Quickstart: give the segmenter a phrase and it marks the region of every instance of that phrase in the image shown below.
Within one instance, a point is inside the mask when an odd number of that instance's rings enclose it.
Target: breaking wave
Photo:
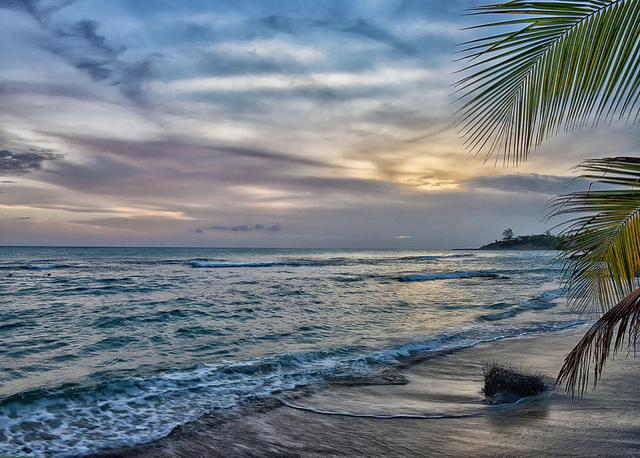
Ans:
[[[470,271],[468,272],[450,272],[434,273],[412,274],[399,277],[398,280],[404,282],[421,282],[439,280],[457,279],[478,278],[503,278],[500,274],[493,272],[484,272]]]
[[[65,456],[91,453],[107,447],[116,447],[145,442],[167,435],[176,427],[210,412],[232,408],[247,400],[270,397],[287,390],[322,383],[330,378],[370,373],[376,367],[395,364],[428,353],[461,349],[482,343],[528,335],[565,330],[582,325],[583,321],[558,321],[543,323],[530,323],[514,327],[474,326],[440,334],[426,340],[407,343],[396,347],[378,350],[349,347],[300,353],[289,353],[241,362],[201,365],[187,369],[160,373],[147,376],[116,379],[93,386],[64,385],[54,389],[31,390],[3,399],[0,406],[0,453],[11,455],[26,453],[38,456]]]
[[[499,312],[481,315],[477,319],[481,321],[498,321],[514,317],[526,311],[549,309],[558,305],[557,301],[562,295],[563,289],[553,289],[555,290],[546,291],[535,297],[526,301],[520,305],[513,305],[502,303],[493,304],[484,308],[490,310],[502,310]]]

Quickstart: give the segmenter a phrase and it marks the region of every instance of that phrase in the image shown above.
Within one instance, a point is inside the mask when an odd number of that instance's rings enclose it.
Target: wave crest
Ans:
[[[421,282],[439,280],[457,279],[480,278],[503,278],[500,274],[493,272],[484,272],[470,271],[468,272],[450,272],[434,273],[412,274],[399,277],[398,280],[402,282]]]
[[[349,347],[303,353],[291,353],[241,362],[212,365],[199,365],[189,369],[160,373],[151,376],[118,379],[92,386],[63,385],[55,389],[41,389],[17,394],[0,401],[0,437],[6,438],[0,444],[0,454],[14,455],[23,453],[22,448],[26,442],[34,455],[65,455],[88,454],[107,447],[116,447],[140,443],[164,436],[176,427],[209,412],[232,408],[248,399],[270,397],[279,392],[322,382],[330,378],[369,373],[373,368],[396,364],[426,353],[455,350],[487,342],[532,334],[565,330],[581,325],[583,321],[563,321],[508,327],[472,327],[438,335],[428,339],[381,350],[366,350],[356,347]]]

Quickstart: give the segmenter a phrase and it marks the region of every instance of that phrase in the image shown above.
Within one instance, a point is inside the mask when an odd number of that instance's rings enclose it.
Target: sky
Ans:
[[[453,121],[456,106],[451,88],[461,64],[455,60],[459,44],[476,36],[464,28],[477,19],[463,13],[480,2],[469,0],[253,0],[0,0],[0,1],[0,245],[60,245],[298,247],[430,249],[476,246],[497,239],[507,226],[519,234],[543,232],[554,224],[545,220],[545,203],[568,185],[581,159],[630,153],[639,135],[629,128],[609,127],[553,138],[519,167],[505,167],[466,152]]]

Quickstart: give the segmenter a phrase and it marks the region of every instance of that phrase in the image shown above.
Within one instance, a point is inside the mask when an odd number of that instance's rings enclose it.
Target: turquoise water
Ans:
[[[145,442],[168,434],[173,428],[209,412],[231,409],[243,402],[303,386],[320,384],[328,378],[368,373],[411,357],[431,352],[468,347],[486,341],[565,329],[579,324],[560,299],[554,253],[445,251],[436,252],[238,249],[73,248],[0,248],[0,454],[80,455],[106,448]]]

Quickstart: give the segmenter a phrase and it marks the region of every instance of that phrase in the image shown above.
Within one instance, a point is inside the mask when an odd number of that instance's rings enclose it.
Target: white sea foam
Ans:
[[[554,284],[557,273],[544,258],[525,253],[448,259],[460,253],[348,252],[259,250],[153,249],[120,250],[62,249],[29,251],[6,249],[0,267],[0,297],[6,305],[0,309],[0,333],[13,364],[0,367],[0,371],[0,454],[50,456],[86,454],[103,448],[144,442],[168,434],[173,428],[208,412],[232,408],[243,402],[300,386],[320,384],[335,377],[362,376],[421,353],[466,347],[475,343],[571,326],[569,315],[551,307],[557,302],[551,293],[531,298],[531,290]],[[444,280],[434,285],[440,294],[405,294],[419,285],[397,281],[404,275],[406,281]],[[513,311],[518,315],[483,322],[477,315]],[[27,264],[58,269],[25,271]],[[484,281],[481,277],[503,278],[511,275],[512,281]],[[408,325],[429,316],[429,323],[423,327]],[[362,347],[363,342],[378,342],[381,348]],[[211,364],[183,368],[200,360]],[[396,336],[407,344],[394,346]],[[65,380],[75,385],[55,386]],[[467,288],[471,282],[482,287]]]
[[[563,290],[561,289],[553,289],[555,290],[546,291],[539,295],[527,301],[520,305],[515,305],[505,310],[498,312],[482,315],[478,317],[478,320],[483,321],[498,321],[514,317],[524,312],[534,310],[544,310],[554,307],[559,304],[558,300],[561,298]]]
[[[423,353],[460,349],[486,342],[532,334],[563,330],[581,325],[580,321],[548,322],[512,327],[474,326],[440,334],[426,340],[412,342],[392,348],[365,351],[357,348],[345,348],[304,353],[291,353],[241,362],[197,366],[190,369],[161,373],[147,377],[137,377],[115,380],[92,387],[61,387],[56,390],[28,392],[3,400],[0,405],[0,454],[17,455],[27,453],[34,456],[65,456],[91,453],[106,447],[115,447],[145,442],[166,435],[174,428],[208,412],[231,408],[248,399],[268,397],[284,390],[320,383],[328,377],[365,374],[376,366],[394,364]]]
[[[239,268],[262,267],[271,267],[277,265],[282,265],[282,263],[266,262],[223,262],[213,261],[199,260],[190,261],[192,266],[198,268]]]
[[[56,264],[46,263],[39,263],[37,264],[28,264],[24,267],[28,269],[39,270],[43,270],[54,269],[58,267],[60,267]]]
[[[469,253],[461,253],[459,254],[453,254],[431,255],[423,255],[407,256],[399,258],[402,260],[427,261],[435,261],[451,259],[463,259],[473,257],[475,256],[475,254]]]

